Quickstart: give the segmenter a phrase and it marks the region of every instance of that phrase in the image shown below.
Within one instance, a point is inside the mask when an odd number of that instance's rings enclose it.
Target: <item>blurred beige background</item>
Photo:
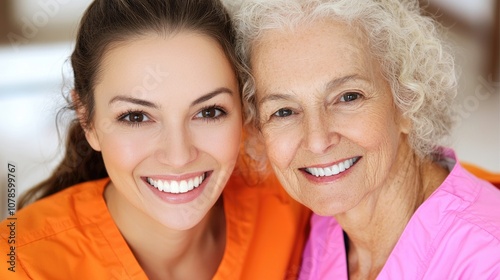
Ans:
[[[90,0],[0,0],[0,111],[5,118],[0,124],[0,220],[7,215],[7,162],[15,162],[17,167],[17,197],[28,188],[48,176],[60,158],[61,148],[55,124],[57,110],[65,104],[61,94],[68,91],[72,87],[70,67],[67,60],[72,50],[78,22]],[[458,106],[457,115],[459,123],[450,142],[456,150],[461,161],[472,163],[494,172],[500,172],[500,76],[498,68],[500,63],[498,39],[500,35],[499,26],[499,0],[427,0],[422,2],[428,13],[436,18],[450,29],[450,38],[459,53],[459,63],[461,68],[460,95],[457,101]]]

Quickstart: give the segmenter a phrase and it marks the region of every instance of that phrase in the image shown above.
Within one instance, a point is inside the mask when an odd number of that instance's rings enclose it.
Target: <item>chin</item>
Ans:
[[[308,204],[303,204],[316,214],[322,216],[333,216],[343,212],[345,212],[345,206],[343,205],[335,205],[335,203],[330,200],[326,200],[324,201],[320,201],[312,202]]]
[[[167,215],[170,217],[161,217],[160,223],[167,228],[173,230],[182,231],[191,229],[199,224],[207,214],[206,212],[205,214],[197,213],[195,214],[187,210],[182,212],[185,213],[174,217],[171,215]]]
[[[186,204],[168,205],[165,207],[160,207],[152,205],[148,205],[144,210],[146,216],[150,218],[152,222],[158,226],[168,229],[181,231],[190,229],[201,223],[210,211],[211,207],[208,205],[199,202],[197,203]]]

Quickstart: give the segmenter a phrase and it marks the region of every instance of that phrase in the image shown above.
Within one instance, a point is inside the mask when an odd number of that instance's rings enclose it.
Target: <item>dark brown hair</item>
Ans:
[[[94,88],[99,77],[101,61],[106,52],[116,44],[151,34],[156,34],[164,36],[183,30],[198,32],[212,38],[217,41],[234,67],[235,74],[239,73],[240,66],[234,52],[234,31],[227,12],[219,0],[95,0],[87,9],[81,20],[77,37],[75,48],[71,56],[71,61],[74,77],[74,92],[79,100],[78,104],[70,101],[68,106],[63,109],[76,111],[81,109],[86,115],[81,119],[72,121],[67,135],[65,155],[62,161],[49,178],[34,187],[21,197],[18,205],[20,209],[30,202],[53,194],[78,183],[103,178],[108,176],[100,153],[93,150],[87,142],[83,128],[92,124],[94,110]]]

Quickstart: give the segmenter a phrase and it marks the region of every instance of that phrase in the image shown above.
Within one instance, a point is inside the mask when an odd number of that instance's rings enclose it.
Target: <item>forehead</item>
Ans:
[[[312,81],[321,81],[347,75],[358,75],[366,77],[371,77],[374,71],[379,71],[378,65],[370,54],[368,39],[359,27],[332,20],[321,20],[290,29],[285,29],[265,31],[253,48],[251,59],[253,73],[257,81],[257,86],[278,86],[282,83],[287,86],[301,85],[309,87]]]
[[[193,32],[180,32],[166,37],[153,34],[137,39],[118,44],[106,52],[103,58],[97,83],[97,89],[104,88],[112,88],[117,92],[130,92],[137,88],[146,89],[142,91],[153,92],[157,90],[164,90],[167,86],[169,92],[200,91],[205,91],[209,88],[219,87],[227,83],[232,83],[236,78],[231,64],[221,47],[213,38]]]

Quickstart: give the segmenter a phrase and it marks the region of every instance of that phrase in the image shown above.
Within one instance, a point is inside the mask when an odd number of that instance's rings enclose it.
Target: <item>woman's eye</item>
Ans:
[[[221,109],[217,107],[209,107],[201,110],[196,116],[196,118],[207,119],[217,119],[224,116],[227,113]]]
[[[293,111],[290,109],[289,109],[284,108],[280,109],[273,114],[274,117],[278,117],[281,118],[287,117],[293,115]]]
[[[340,102],[349,102],[353,101],[357,99],[361,96],[359,93],[353,92],[350,92],[343,94],[340,99]]]
[[[122,121],[133,123],[140,123],[145,122],[151,120],[142,112],[129,112],[127,113],[121,117],[120,118],[121,122]]]

